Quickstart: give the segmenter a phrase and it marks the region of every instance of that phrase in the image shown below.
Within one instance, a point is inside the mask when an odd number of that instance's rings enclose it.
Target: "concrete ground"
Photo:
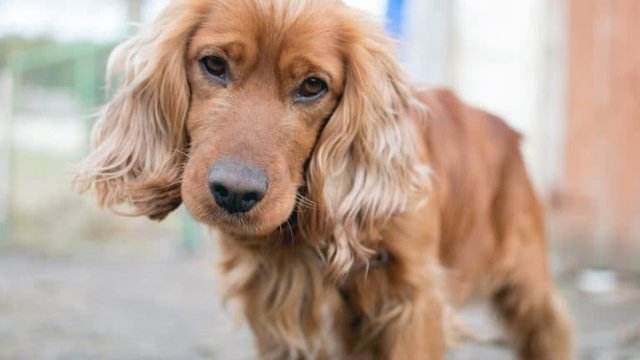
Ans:
[[[142,259],[134,257],[47,257],[3,250],[0,254],[0,359],[226,359],[255,359],[250,333],[240,320],[233,318],[234,308],[223,309],[214,265],[214,256],[208,252],[194,256],[172,254]],[[578,330],[577,358],[587,360],[640,359],[640,291],[630,285],[599,297],[588,296],[577,290],[570,283],[562,288],[574,316]],[[478,359],[496,360],[512,358],[506,350],[494,347],[466,344],[451,352],[447,358],[451,360]],[[475,305],[464,309],[463,314],[473,328],[485,334],[499,333],[481,306]]]

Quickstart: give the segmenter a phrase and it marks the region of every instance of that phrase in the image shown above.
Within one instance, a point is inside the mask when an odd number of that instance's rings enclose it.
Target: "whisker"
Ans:
[[[178,149],[174,149],[174,151],[188,158],[192,157],[191,156],[191,154],[190,154]]]
[[[310,209],[316,209],[318,205],[317,204],[316,202],[298,193],[297,195],[296,193],[296,203],[302,207],[304,207]]]
[[[287,224],[291,237],[291,239],[295,238],[294,237],[294,231],[292,225],[288,219],[286,223]],[[291,241],[292,246],[294,243],[295,242]]]

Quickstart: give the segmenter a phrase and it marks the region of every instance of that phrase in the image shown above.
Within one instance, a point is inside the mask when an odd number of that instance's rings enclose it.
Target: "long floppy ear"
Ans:
[[[356,260],[366,261],[372,253],[364,243],[376,240],[378,230],[392,217],[417,206],[424,197],[429,184],[429,170],[420,155],[416,125],[409,116],[411,111],[415,117],[421,110],[393,55],[392,44],[379,27],[365,19],[351,19],[344,24],[343,34],[344,38],[346,80],[344,93],[340,103],[324,128],[310,162],[307,177],[309,197],[319,205],[303,214],[305,218],[303,231],[318,243],[326,257],[330,277],[338,279],[345,275]]]
[[[156,20],[153,24],[134,37],[119,45],[110,56],[106,82],[115,77],[121,78],[121,83],[111,100],[102,111],[92,131],[91,139],[92,149],[87,158],[82,162],[74,180],[74,185],[80,193],[94,189],[98,196],[98,203],[102,206],[112,207],[118,204],[130,204],[135,210],[128,215],[145,215],[155,219],[161,219],[181,204],[180,183],[187,142],[185,123],[189,105],[190,93],[185,67],[185,53],[189,38],[207,10],[206,1],[175,1]]]

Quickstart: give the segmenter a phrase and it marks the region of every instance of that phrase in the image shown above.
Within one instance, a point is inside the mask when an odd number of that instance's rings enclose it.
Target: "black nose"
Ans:
[[[232,160],[223,160],[213,165],[210,169],[208,177],[208,182],[209,188],[217,204],[230,213],[243,213],[248,211],[263,199],[268,189],[268,178],[265,172],[261,168]]]

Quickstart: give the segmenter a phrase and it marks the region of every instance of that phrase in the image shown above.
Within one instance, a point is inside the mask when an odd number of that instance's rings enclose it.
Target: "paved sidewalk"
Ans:
[[[17,253],[0,253],[0,359],[222,359],[254,359],[251,338],[245,326],[232,318],[233,309],[222,309],[212,254],[195,257],[166,256],[156,259],[55,259]],[[578,360],[640,359],[640,291],[630,287],[616,293],[598,298],[590,297],[570,288],[564,290],[579,329]],[[496,360],[513,358],[503,349],[466,344],[447,356],[450,360],[479,359]],[[487,333],[500,333],[480,306],[473,306],[464,310],[464,315],[473,327]]]

